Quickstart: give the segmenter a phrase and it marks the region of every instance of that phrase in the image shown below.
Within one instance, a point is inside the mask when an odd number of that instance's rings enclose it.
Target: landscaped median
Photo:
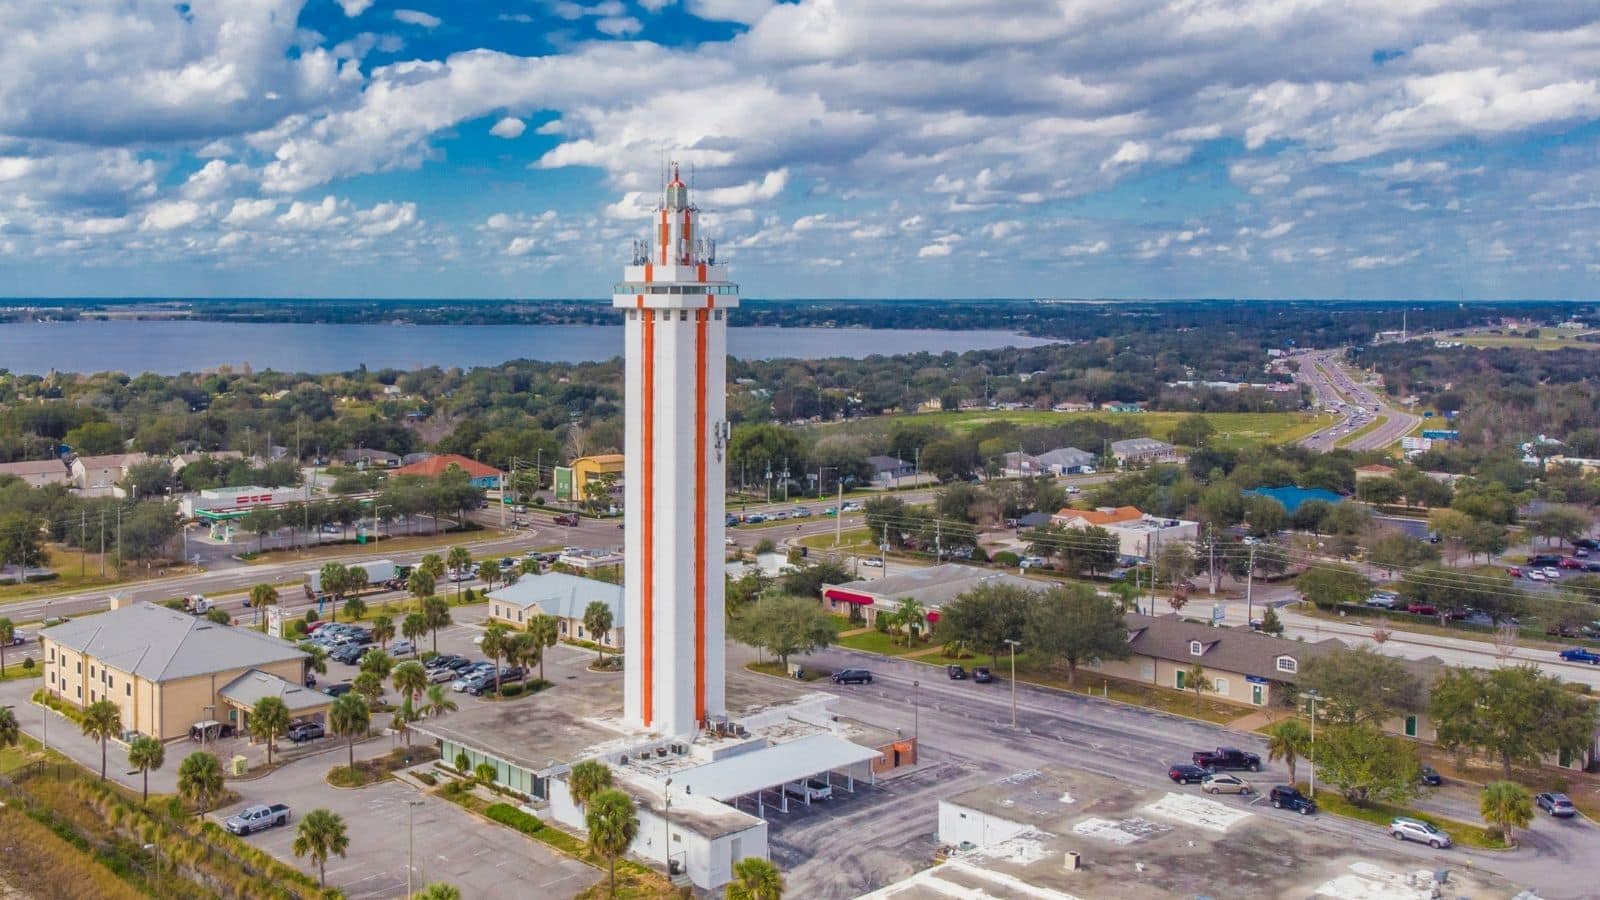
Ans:
[[[1455,844],[1471,848],[1497,850],[1509,848],[1501,834],[1488,828],[1415,810],[1407,807],[1374,802],[1359,807],[1336,792],[1324,791],[1315,796],[1316,802],[1323,812],[1370,823],[1386,829],[1395,817],[1406,817],[1427,822],[1449,834]]]

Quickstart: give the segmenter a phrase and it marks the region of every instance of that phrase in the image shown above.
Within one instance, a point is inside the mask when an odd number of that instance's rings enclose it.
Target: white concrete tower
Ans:
[[[690,737],[709,718],[725,715],[724,660],[725,457],[729,431],[725,418],[727,312],[738,305],[738,291],[715,260],[715,244],[698,236],[696,210],[674,164],[670,182],[664,186],[654,241],[637,241],[623,282],[614,288],[614,306],[626,310],[625,571],[625,719],[632,725],[665,735]]]

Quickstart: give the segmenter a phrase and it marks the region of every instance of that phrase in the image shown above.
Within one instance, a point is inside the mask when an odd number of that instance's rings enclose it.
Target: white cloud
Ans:
[[[374,0],[337,0],[346,17],[357,17],[373,5]]]
[[[716,207],[744,206],[760,202],[769,202],[778,196],[783,190],[788,180],[788,169],[781,169],[767,173],[760,181],[753,181],[740,185],[703,191],[699,195],[702,203]]]
[[[368,210],[356,212],[355,218],[358,224],[357,229],[361,234],[371,237],[389,235],[403,228],[416,224],[418,220],[416,202],[382,202]]]
[[[146,213],[139,227],[144,230],[167,231],[188,225],[198,220],[204,212],[199,204],[189,201],[164,201],[152,205]]]
[[[235,200],[230,210],[222,219],[223,224],[231,226],[244,226],[263,219],[275,212],[279,201],[268,199],[256,199],[240,198]]]
[[[636,18],[629,16],[620,16],[601,18],[596,24],[596,28],[603,33],[615,37],[625,36],[635,34],[641,31],[643,27],[642,23]]]
[[[276,219],[278,224],[287,228],[309,230],[322,228],[332,224],[341,223],[345,220],[337,215],[340,205],[335,196],[329,195],[316,203],[295,200],[288,210]]]
[[[1073,244],[1063,248],[1062,254],[1071,257],[1088,255],[1092,256],[1101,254],[1109,249],[1110,245],[1106,240],[1096,240],[1096,241]]]
[[[526,131],[526,124],[523,120],[513,117],[504,117],[497,121],[490,129],[490,134],[497,137],[508,139],[514,139],[519,137]]]
[[[435,29],[443,23],[441,18],[421,11],[410,9],[400,9],[393,12],[393,17],[396,21],[421,27],[427,29]]]

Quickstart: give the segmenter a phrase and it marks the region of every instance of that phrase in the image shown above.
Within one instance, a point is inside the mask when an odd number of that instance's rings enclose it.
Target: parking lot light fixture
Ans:
[[[920,747],[919,738],[920,734],[919,725],[920,710],[919,697],[920,680],[914,680],[912,684],[913,690],[913,711],[914,715],[913,728],[913,742],[917,747],[916,752],[920,756]]]
[[[407,879],[407,890],[406,894],[407,900],[411,900],[413,895],[414,851],[414,813],[416,808],[423,805],[423,800],[409,800],[408,805],[408,856]]]

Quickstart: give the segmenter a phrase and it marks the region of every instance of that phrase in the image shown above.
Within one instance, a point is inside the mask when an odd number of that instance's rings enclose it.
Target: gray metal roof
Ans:
[[[1304,642],[1253,631],[1245,627],[1214,627],[1200,622],[1186,621],[1175,613],[1154,617],[1130,612],[1124,617],[1133,653],[1185,664],[1199,663],[1208,668],[1284,682],[1294,682],[1299,671],[1310,661],[1344,648],[1344,644],[1333,637],[1316,642]],[[1437,657],[1399,661],[1427,684],[1437,677],[1443,664]],[[1286,656],[1296,660],[1296,672],[1285,672],[1277,669],[1277,658]],[[1191,645],[1195,640],[1200,643],[1201,655],[1193,655]]]
[[[913,598],[926,608],[937,608],[981,584],[1011,584],[1028,590],[1042,591],[1049,589],[1052,585],[993,570],[961,564],[945,564],[915,569],[884,578],[860,580],[840,585],[831,585],[846,591],[874,596],[876,603],[893,605],[906,598]]]
[[[1038,455],[1036,458],[1041,465],[1069,467],[1091,465],[1097,460],[1094,453],[1072,447],[1054,449]]]
[[[324,693],[286,680],[276,675],[256,669],[252,669],[225,685],[219,693],[223,697],[246,708],[253,708],[257,701],[265,697],[277,697],[282,700],[291,714],[320,708],[331,705],[334,698]]]
[[[1111,448],[1114,453],[1159,452],[1169,451],[1175,449],[1171,444],[1147,437],[1117,440],[1111,443]]]
[[[305,653],[292,644],[251,629],[217,624],[206,619],[141,601],[118,610],[75,620],[41,630],[42,635],[69,649],[91,656],[111,667],[156,682],[160,682],[306,657]]]
[[[545,614],[563,618],[582,619],[587,606],[592,602],[603,602],[609,607],[616,625],[622,624],[624,588],[614,584],[564,573],[545,573],[538,575],[523,576],[516,584],[492,591],[488,597],[525,609],[537,604]]]

